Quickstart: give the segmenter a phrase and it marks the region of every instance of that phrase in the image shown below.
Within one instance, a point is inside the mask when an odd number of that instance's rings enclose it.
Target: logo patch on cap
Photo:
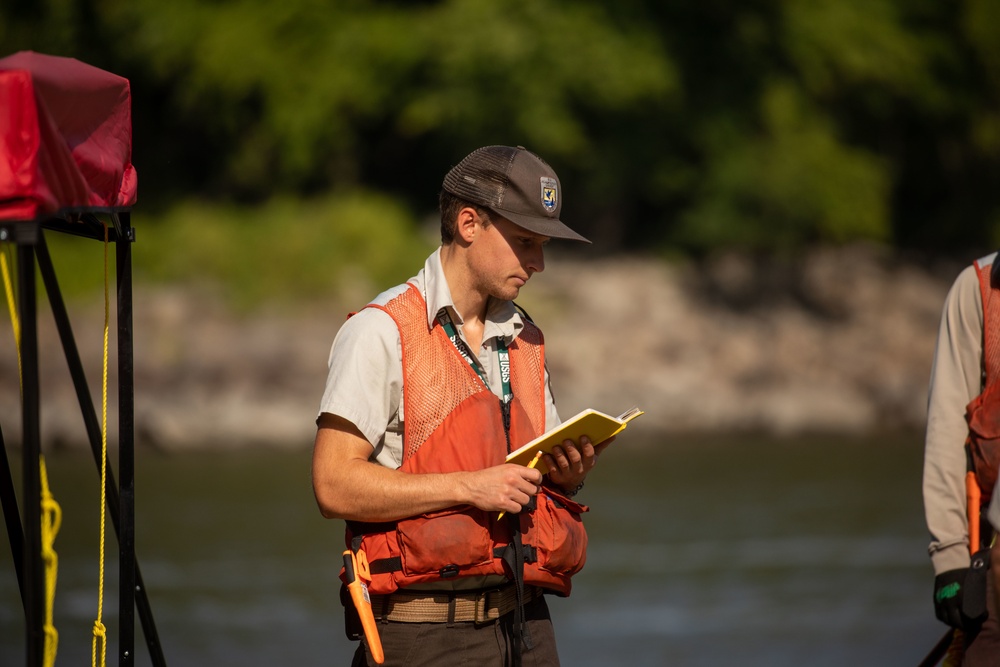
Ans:
[[[540,178],[541,190],[541,201],[545,209],[549,212],[554,212],[557,206],[558,201],[557,182],[555,179],[544,176]]]

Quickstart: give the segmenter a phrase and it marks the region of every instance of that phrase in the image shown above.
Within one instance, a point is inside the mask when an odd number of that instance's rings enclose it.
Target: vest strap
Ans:
[[[392,557],[373,560],[369,562],[369,569],[372,574],[387,574],[402,570],[402,566],[401,557]],[[528,544],[522,544],[523,563],[533,563],[537,562],[537,550],[535,546]],[[497,559],[503,559],[509,547],[494,547],[493,552],[493,557]]]
[[[400,557],[393,557],[374,560],[369,562],[369,569],[372,574],[386,574],[401,570],[402,566]]]

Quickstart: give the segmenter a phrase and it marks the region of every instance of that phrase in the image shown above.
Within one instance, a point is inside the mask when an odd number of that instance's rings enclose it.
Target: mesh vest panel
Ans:
[[[442,327],[435,324],[428,332],[425,302],[417,289],[412,286],[383,306],[369,306],[383,309],[391,316],[399,328],[402,347],[404,394],[404,461],[412,457],[450,414],[469,397],[486,390],[478,376],[454,346]],[[543,431],[545,418],[543,339],[539,329],[528,322],[510,346],[511,388],[518,399],[528,420],[527,430],[537,435]],[[515,448],[524,443],[511,443]]]

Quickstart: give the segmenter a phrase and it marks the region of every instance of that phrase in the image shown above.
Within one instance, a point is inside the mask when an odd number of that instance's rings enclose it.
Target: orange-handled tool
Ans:
[[[957,665],[962,662],[965,650],[965,633],[958,629],[949,629],[936,645],[920,664],[925,665]],[[969,548],[970,556],[975,554],[980,549],[980,522],[981,490],[976,479],[974,471],[969,470],[965,476]]]
[[[364,550],[356,554],[349,549],[343,552],[344,570],[345,581],[355,607],[359,615],[369,648],[376,663],[381,665],[384,661],[384,654],[371,606],[370,598],[365,580],[371,581],[369,566]]]
[[[969,547],[970,555],[976,553],[980,548],[980,520],[981,492],[975,476],[975,472],[969,471],[966,474],[967,513],[968,525]]]

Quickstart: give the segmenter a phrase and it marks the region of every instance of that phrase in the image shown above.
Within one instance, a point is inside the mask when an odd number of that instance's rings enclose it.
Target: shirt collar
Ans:
[[[454,307],[450,288],[444,275],[440,257],[440,247],[426,259],[423,269],[413,281],[423,294],[426,304],[428,329],[433,328],[438,313],[442,308],[446,309],[456,326],[462,325],[462,318]],[[517,334],[524,325],[522,318],[512,301],[491,298],[488,302],[484,334],[484,340],[502,335],[509,343]]]

